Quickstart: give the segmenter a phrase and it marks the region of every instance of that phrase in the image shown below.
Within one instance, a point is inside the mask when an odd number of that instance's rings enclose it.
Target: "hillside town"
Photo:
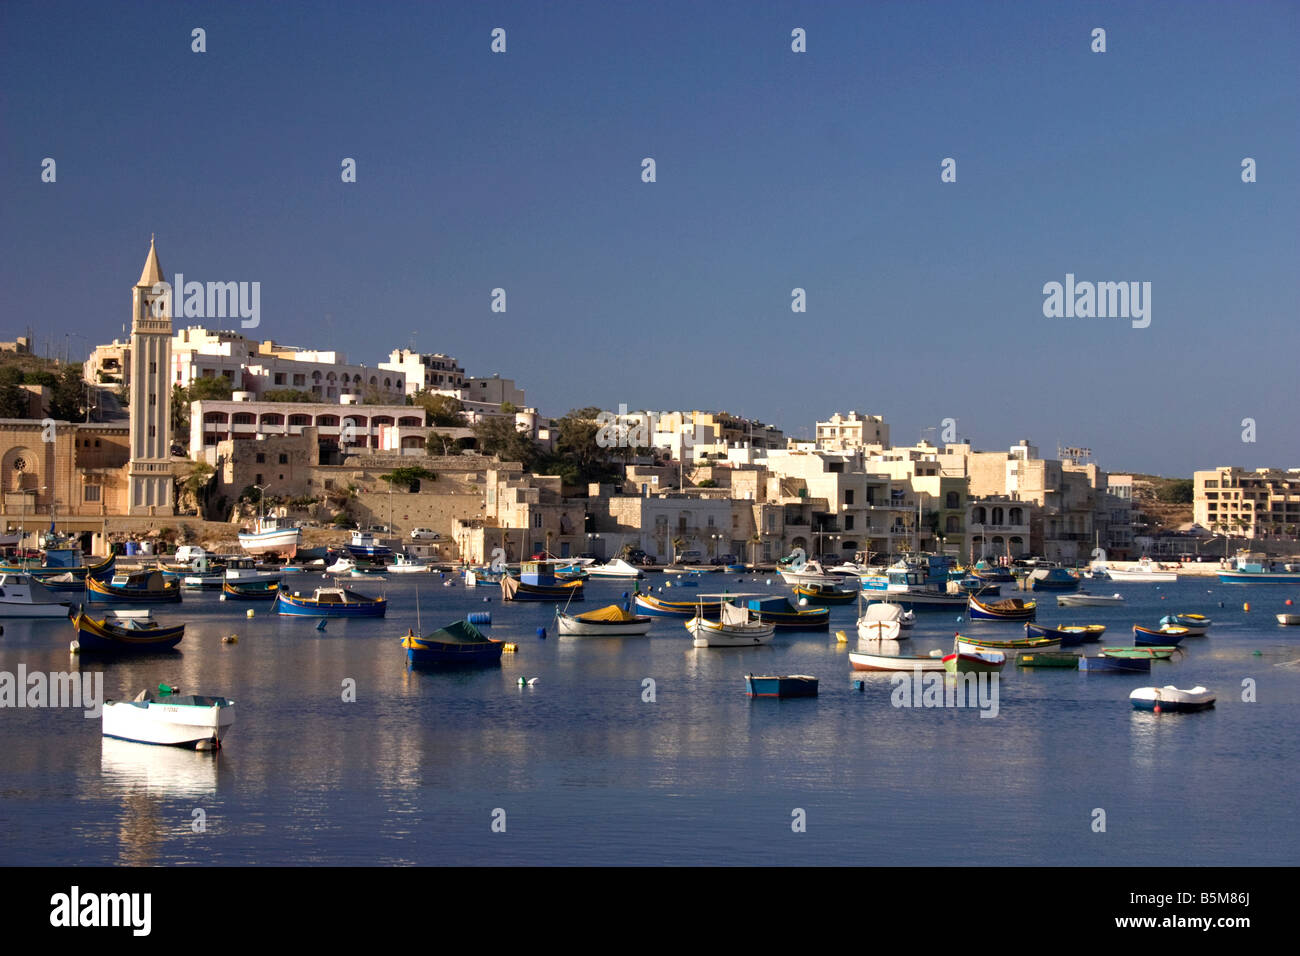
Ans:
[[[1142,510],[1151,482],[1102,470],[1086,448],[1066,448],[1049,458],[1029,439],[1003,449],[979,450],[967,439],[895,444],[885,416],[830,409],[811,440],[790,439],[776,426],[719,411],[581,408],[553,418],[539,410],[512,378],[475,374],[450,355],[397,348],[371,366],[322,345],[295,347],[220,327],[174,327],[170,291],[153,241],[134,287],[130,336],[94,347],[84,364],[55,363],[56,372],[7,372],[0,397],[0,468],[5,528],[11,545],[51,527],[78,537],[89,554],[135,539],[160,550],[183,542],[236,551],[236,532],[263,514],[299,525],[313,544],[337,540],[342,530],[370,530],[436,562],[480,564],[501,549],[509,562],[534,555],[632,557],[645,564],[670,564],[688,552],[700,562],[770,564],[797,550],[833,561],[881,562],[897,554],[927,552],[1002,563],[1033,556],[1068,565],[1083,564],[1099,549],[1112,559],[1216,560],[1242,545],[1289,554],[1300,526],[1300,469],[1217,467],[1178,482],[1190,511],[1180,526],[1154,526]],[[31,356],[31,336],[0,344],[0,359]]]

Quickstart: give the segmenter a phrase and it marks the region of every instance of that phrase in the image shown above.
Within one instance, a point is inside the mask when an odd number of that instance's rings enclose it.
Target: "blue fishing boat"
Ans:
[[[860,592],[858,589],[849,589],[826,585],[796,585],[793,589],[795,594],[802,600],[806,600],[808,605],[814,607],[824,607],[830,605],[848,604],[857,600]]]
[[[747,692],[750,697],[775,697],[779,698],[814,697],[818,695],[819,680],[811,675],[757,676],[750,674],[745,677]]]
[[[986,620],[1020,622],[1034,621],[1036,616],[1036,603],[1024,601],[1018,598],[1011,598],[986,604],[972,594],[968,598],[968,607],[969,617],[973,620]]]
[[[273,600],[278,596],[280,585],[276,582],[267,582],[247,584],[239,584],[227,580],[222,583],[222,593],[227,600]]]
[[[150,619],[137,617],[114,619],[111,612],[103,619],[92,619],[79,607],[71,622],[78,636],[72,646],[77,652],[95,654],[117,654],[157,652],[172,649],[184,638],[185,624],[163,627]]]
[[[1182,627],[1187,630],[1187,636],[1203,636],[1207,634],[1212,622],[1210,618],[1204,615],[1194,614],[1179,614],[1167,615],[1161,618],[1160,623],[1162,627],[1171,626]]]
[[[386,597],[375,598],[341,587],[316,588],[311,598],[306,598],[297,593],[291,595],[281,590],[278,594],[276,607],[280,615],[338,618],[371,617],[383,617],[386,610]]]
[[[1188,628],[1166,625],[1157,630],[1134,625],[1133,629],[1135,645],[1158,646],[1173,646],[1178,644],[1184,637],[1188,636]]]
[[[102,581],[110,580],[116,572],[114,555],[90,564],[81,564],[80,551],[76,549],[50,549],[46,550],[44,560],[38,565],[28,562],[7,562],[0,565],[0,572],[26,570],[34,580],[52,590],[70,592],[84,591],[88,577],[94,577]]]
[[[828,628],[830,612],[828,608],[795,608],[783,595],[749,600],[748,608],[755,613],[760,621],[774,624],[779,630],[824,630]]]
[[[412,629],[404,636],[401,643],[406,652],[409,666],[454,666],[499,663],[506,643],[485,637],[471,622],[460,620],[423,637],[417,637]]]
[[[1080,671],[1108,673],[1149,673],[1151,666],[1151,658],[1135,658],[1113,657],[1106,656],[1094,657],[1080,656],[1078,665]]]
[[[89,576],[86,583],[88,602],[93,603],[116,603],[139,604],[176,603],[181,602],[181,589],[178,583],[166,581],[158,570],[142,570],[133,572],[115,574],[108,583]]]
[[[392,549],[379,543],[377,537],[370,532],[354,531],[351,536],[351,542],[346,546],[348,552],[355,557],[386,557],[392,554]]]
[[[1059,639],[1062,647],[1076,646],[1085,643],[1099,642],[1106,629],[1105,625],[1072,625],[1053,628],[1026,622],[1025,626],[1026,634],[1029,638],[1043,637],[1053,639]]]

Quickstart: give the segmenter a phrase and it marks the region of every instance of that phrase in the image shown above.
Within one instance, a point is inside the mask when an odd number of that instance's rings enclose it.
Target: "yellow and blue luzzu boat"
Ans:
[[[277,610],[280,615],[340,618],[363,617],[383,617],[386,610],[386,597],[375,598],[341,587],[317,588],[309,598],[280,591],[277,596]]]
[[[1036,602],[1026,602],[1018,598],[1010,598],[990,603],[983,603],[972,594],[968,599],[969,617],[973,620],[996,620],[1022,622],[1036,620]]]
[[[181,589],[178,582],[166,582],[161,572],[154,570],[142,570],[133,572],[115,574],[109,582],[103,582],[89,574],[86,584],[89,603],[125,603],[130,604],[179,603],[181,599]]]
[[[134,618],[114,620],[110,616],[100,619],[90,618],[80,607],[71,621],[77,633],[75,649],[83,653],[124,653],[155,652],[173,649],[184,637],[185,625],[162,627],[152,620]]]
[[[824,630],[828,628],[830,612],[826,607],[797,609],[783,596],[748,600],[748,607],[761,622],[774,624],[779,630]]]

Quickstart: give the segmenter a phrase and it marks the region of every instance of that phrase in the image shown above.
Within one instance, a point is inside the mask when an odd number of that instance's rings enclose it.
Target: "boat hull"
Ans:
[[[213,698],[217,703],[211,706],[182,705],[168,704],[165,699],[145,703],[123,702],[106,702],[102,711],[102,736],[154,745],[215,749],[234,723],[234,702],[219,698]]]
[[[1080,655],[1076,653],[1060,651],[1048,651],[1044,652],[1019,652],[1016,657],[1016,666],[1024,668],[1057,668],[1077,670]]]
[[[879,655],[850,652],[848,656],[853,670],[860,671],[911,671],[916,670],[941,672],[946,669],[942,657],[924,656]]]
[[[638,616],[630,621],[599,621],[583,620],[579,617],[557,613],[557,630],[560,636],[585,637],[611,637],[644,636],[651,630],[652,620],[647,616]]]
[[[149,653],[171,650],[184,638],[185,624],[163,628],[135,629],[112,625],[107,619],[95,620],[82,613],[77,613],[73,619],[73,626],[77,633],[78,650],[82,653],[97,654]]]
[[[1145,673],[1150,671],[1151,658],[1121,658],[1105,656],[1097,657],[1084,657],[1079,658],[1078,666],[1080,671],[1095,673]]]
[[[1219,572],[1218,576],[1220,584],[1300,584],[1300,573],[1268,572]]]
[[[1130,700],[1135,710],[1154,711],[1158,708],[1160,712],[1195,712],[1213,708],[1216,698],[1203,687],[1199,686],[1186,691],[1170,686],[1162,688],[1140,688],[1133,691],[1130,696]]]
[[[1187,629],[1179,627],[1167,627],[1157,630],[1134,625],[1133,630],[1135,645],[1160,646],[1170,646],[1179,644],[1184,637],[1188,636]]]
[[[729,647],[752,646],[767,644],[774,640],[775,628],[772,624],[727,625],[717,622],[695,618],[685,623],[687,630],[693,635],[695,647]]]
[[[1036,618],[1036,604],[1032,602],[1023,603],[1020,607],[1010,608],[1000,608],[994,605],[985,605],[972,596],[968,602],[968,613],[971,620],[984,620],[1014,622],[1033,622]]]
[[[979,673],[1001,671],[1005,664],[1005,655],[1000,652],[983,652],[979,653],[957,653],[946,655],[943,659],[944,669],[950,673],[967,672]]]
[[[365,602],[349,603],[325,603],[280,592],[277,596],[276,609],[280,615],[334,618],[371,618],[384,617],[386,610],[386,598],[376,598]]]
[[[745,679],[747,692],[750,697],[766,697],[785,698],[814,697],[818,696],[818,678],[806,675],[774,676],[763,676],[747,675]]]
[[[148,590],[141,588],[117,587],[90,577],[87,581],[87,599],[89,603],[158,604],[181,602],[181,587],[173,582],[161,590]]]
[[[239,543],[245,552],[252,555],[267,554],[276,554],[291,558],[296,556],[301,537],[301,531],[296,528],[263,532],[238,534]]]
[[[662,600],[652,595],[637,594],[634,599],[636,609],[643,615],[686,618],[694,618],[700,609],[700,602],[675,602]],[[704,602],[703,613],[707,616],[720,615],[720,602]]]

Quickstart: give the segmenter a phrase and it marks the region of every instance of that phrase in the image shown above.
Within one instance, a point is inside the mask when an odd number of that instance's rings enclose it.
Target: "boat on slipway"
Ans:
[[[288,559],[296,556],[301,539],[301,530],[279,518],[271,516],[259,516],[256,520],[252,531],[241,531],[238,535],[240,545],[249,555],[276,554]]]

